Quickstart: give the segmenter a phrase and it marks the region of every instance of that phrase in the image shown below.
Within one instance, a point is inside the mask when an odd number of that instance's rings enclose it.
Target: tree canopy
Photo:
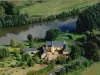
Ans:
[[[83,32],[90,31],[94,29],[99,29],[100,27],[100,3],[97,4],[93,6],[88,7],[88,8],[83,11],[78,15],[77,26],[77,32]]]
[[[58,29],[51,29],[47,31],[46,34],[45,39],[49,41],[51,41],[55,40],[58,35],[60,34],[60,30]]]
[[[10,15],[19,14],[19,11],[16,7],[16,5],[10,2],[6,1],[0,1],[0,7],[1,5],[4,9],[5,10],[5,14]]]

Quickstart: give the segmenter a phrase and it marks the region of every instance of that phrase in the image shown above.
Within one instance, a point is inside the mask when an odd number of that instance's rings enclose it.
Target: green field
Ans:
[[[92,5],[98,2],[100,2],[100,0],[44,0],[44,2],[43,3],[39,3],[37,2],[30,6],[22,8],[20,11],[22,13],[28,13],[30,15],[45,15],[45,16],[53,14],[53,15],[56,14],[60,13],[64,11],[66,11],[66,12],[73,9],[74,8],[81,8],[87,6]]]
[[[87,68],[83,70],[73,71],[75,72],[68,73],[68,75],[100,75],[100,62],[93,64],[92,66]]]

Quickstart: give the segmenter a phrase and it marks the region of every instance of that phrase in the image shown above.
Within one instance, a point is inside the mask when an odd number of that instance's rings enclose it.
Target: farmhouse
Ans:
[[[68,54],[69,53],[68,48],[68,47],[65,41],[47,41],[46,44],[46,49],[48,52],[55,53],[55,51],[57,51],[61,54]]]
[[[41,58],[44,58],[49,60],[56,59],[58,55],[58,54],[62,54],[67,55],[69,54],[68,47],[65,41],[47,41],[46,44],[45,48],[43,45],[43,55],[42,53]]]
[[[56,59],[58,55],[58,54],[62,54],[67,55],[69,54],[68,47],[65,41],[47,41],[45,46],[42,46],[42,49],[43,53],[41,54],[41,58],[44,58],[49,60]],[[39,52],[38,48],[24,48],[24,52],[31,54],[35,54]]]

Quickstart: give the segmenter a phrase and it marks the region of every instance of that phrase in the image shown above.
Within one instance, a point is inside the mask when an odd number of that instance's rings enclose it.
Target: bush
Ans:
[[[66,55],[59,55],[56,60],[56,64],[63,64],[67,63],[67,59],[68,59]]]
[[[24,65],[22,68],[22,69],[26,69]]]
[[[10,67],[15,68],[16,66],[17,65],[12,65],[14,64],[10,65]]]
[[[68,38],[72,40],[73,39],[72,35],[67,35]]]

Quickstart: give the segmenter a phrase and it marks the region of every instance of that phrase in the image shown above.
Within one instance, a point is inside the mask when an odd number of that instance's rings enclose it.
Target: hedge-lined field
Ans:
[[[64,11],[68,11],[73,9],[76,8],[82,8],[82,7],[94,4],[98,2],[100,2],[100,0],[44,0],[44,2],[40,3],[36,2],[32,5],[27,7],[22,8],[20,11],[22,14],[24,12],[29,14],[30,15],[45,15],[48,16],[46,15],[56,14],[60,13]]]

